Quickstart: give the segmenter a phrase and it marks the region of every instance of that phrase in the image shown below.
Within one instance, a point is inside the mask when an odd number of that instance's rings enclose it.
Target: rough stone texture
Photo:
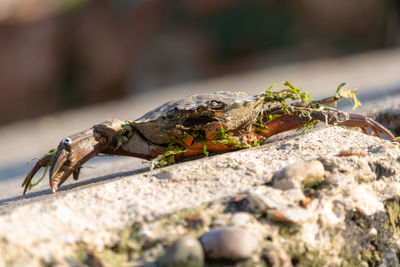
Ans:
[[[255,148],[228,153],[182,163],[163,168],[134,175],[126,175],[111,180],[58,193],[20,201],[0,207],[0,260],[0,265],[21,265],[25,263],[30,266],[38,265],[40,259],[61,263],[65,263],[65,256],[74,254],[79,240],[97,251],[114,244],[120,239],[119,233],[122,229],[137,222],[146,223],[162,216],[184,208],[188,208],[248,190],[248,197],[253,194],[269,198],[271,203],[260,209],[266,214],[266,219],[273,220],[278,214],[290,222],[301,225],[299,234],[309,247],[328,252],[327,259],[332,261],[338,256],[332,249],[329,229],[337,227],[343,230],[349,229],[347,213],[353,209],[366,216],[373,216],[386,209],[383,201],[400,195],[400,149],[398,144],[337,127],[329,127],[324,129],[295,135],[286,139]],[[322,163],[326,172],[328,190],[320,191],[303,192],[299,189],[281,190],[265,185],[277,171],[301,160],[317,160]],[[340,156],[340,151],[350,151],[355,149],[364,151],[366,155]],[[306,208],[295,206],[304,198],[304,193],[313,199]],[[336,237],[334,243],[343,244],[344,238]],[[339,185],[332,189],[329,185],[332,181]],[[393,249],[398,252],[397,239]]]

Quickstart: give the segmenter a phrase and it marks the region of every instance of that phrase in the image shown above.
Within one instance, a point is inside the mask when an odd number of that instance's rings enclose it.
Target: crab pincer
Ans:
[[[114,155],[132,156],[147,159],[153,158],[164,152],[164,148],[149,144],[133,130],[129,123],[118,120],[109,120],[96,125],[89,129],[67,137],[61,140],[56,150],[49,153],[42,157],[28,174],[22,184],[24,188],[23,194],[32,187],[32,179],[39,169],[43,167],[47,169],[49,166],[49,180],[51,189],[54,194],[71,174],[76,181],[79,177],[80,169],[88,160],[101,153],[105,154]]]
[[[95,139],[93,133],[93,128],[62,139],[55,151],[44,156],[39,160],[31,171],[26,177],[22,185],[24,188],[24,195],[28,189],[32,179],[36,172],[42,167],[50,167],[49,170],[50,186],[53,193],[57,191],[60,185],[72,174],[75,179],[78,179],[80,168],[84,163],[102,151],[105,147],[104,142]]]

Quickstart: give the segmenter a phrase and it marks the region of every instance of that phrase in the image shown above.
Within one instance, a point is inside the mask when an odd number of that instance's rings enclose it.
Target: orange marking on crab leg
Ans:
[[[218,153],[219,152],[223,152],[233,150],[235,150],[235,148],[231,146],[214,142],[212,141],[205,141],[204,144],[206,147],[208,152],[214,152]],[[203,143],[197,143],[191,146],[192,147],[199,147],[202,151],[204,147],[203,144]]]
[[[194,138],[192,135],[187,135],[184,137],[178,138],[174,136],[171,137],[171,140],[173,140],[177,143],[185,147],[189,147],[193,142]]]
[[[210,141],[205,141],[204,143],[200,142],[195,143],[188,147],[187,147],[185,152],[179,155],[181,155],[182,156],[177,155],[179,159],[180,157],[185,158],[190,158],[202,155],[204,154],[204,144],[206,147],[207,152],[218,153],[230,151],[238,149],[231,146],[226,145],[217,143]]]
[[[192,135],[188,135],[184,138],[183,139],[184,145],[188,147],[192,145],[194,138]]]
[[[296,115],[284,115],[280,117],[266,123],[264,127],[259,127],[262,129],[257,133],[268,138],[274,135],[291,130],[297,129],[302,127],[307,123]]]

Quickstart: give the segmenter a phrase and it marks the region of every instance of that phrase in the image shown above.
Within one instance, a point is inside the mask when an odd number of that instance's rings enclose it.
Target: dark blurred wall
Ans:
[[[133,93],[182,82],[241,72],[296,61],[344,55],[372,49],[380,49],[400,45],[399,14],[399,0],[300,0],[296,1],[262,0],[247,1],[243,0],[172,0],[168,1],[154,0],[24,0],[18,1],[2,0],[0,7],[0,125],[18,119],[32,117],[68,108],[121,98]]]

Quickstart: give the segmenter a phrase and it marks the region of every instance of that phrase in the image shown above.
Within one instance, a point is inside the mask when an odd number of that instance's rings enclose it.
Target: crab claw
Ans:
[[[89,130],[78,133],[62,139],[54,155],[50,168],[49,174],[50,186],[54,194],[70,175],[73,174],[74,179],[78,179],[80,169],[83,164],[93,157],[100,153],[106,148],[106,144],[101,140],[94,138],[93,129],[89,129]]]
[[[24,187],[23,195],[25,195],[26,191],[29,189],[33,176],[43,167],[44,167],[48,166],[49,162],[51,162],[54,157],[55,153],[56,152],[49,152],[49,153],[44,155],[43,157],[39,159],[35,165],[28,174],[24,180],[21,186]]]

